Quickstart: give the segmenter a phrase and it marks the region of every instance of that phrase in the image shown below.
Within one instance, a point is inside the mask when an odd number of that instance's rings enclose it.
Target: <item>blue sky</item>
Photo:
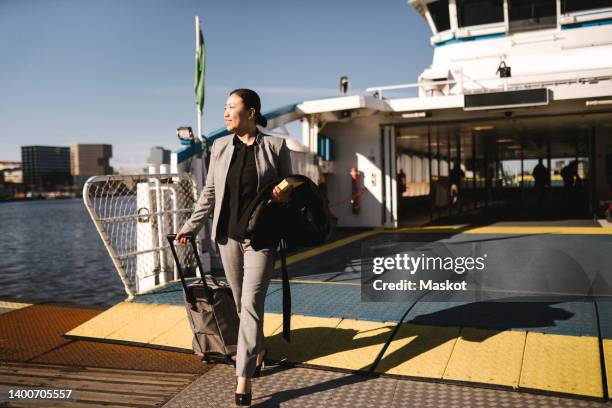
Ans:
[[[263,112],[294,102],[337,95],[339,76],[349,75],[352,93],[362,93],[368,86],[414,82],[425,67],[430,65],[433,51],[429,43],[430,32],[426,24],[405,0],[262,1],[78,0],[0,0],[0,160],[21,160],[20,146],[33,144],[67,146],[73,143],[109,143],[113,145],[112,166],[140,166],[146,163],[150,147],[160,145],[172,150],[177,149],[176,126],[187,125],[196,128],[195,97],[193,91],[194,67],[194,15],[201,16],[207,51],[206,96],[204,114],[204,134],[223,126],[223,105],[229,91],[239,87],[253,88],[261,95]]]

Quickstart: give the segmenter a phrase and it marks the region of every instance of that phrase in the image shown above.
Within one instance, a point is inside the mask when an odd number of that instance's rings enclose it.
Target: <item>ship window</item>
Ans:
[[[477,25],[500,22],[504,22],[503,4],[503,0],[457,0],[458,23],[460,27],[472,26]]]
[[[435,1],[428,4],[427,5],[428,10],[432,18],[437,31],[438,32],[444,31],[450,29],[450,22],[449,15],[448,0],[438,0],[440,1]]]
[[[612,0],[562,0],[562,13],[574,12],[579,11],[595,9],[602,8],[607,8],[612,7]]]
[[[509,10],[510,30],[514,32],[519,31],[534,30],[538,29],[556,27],[556,0],[509,0]]]

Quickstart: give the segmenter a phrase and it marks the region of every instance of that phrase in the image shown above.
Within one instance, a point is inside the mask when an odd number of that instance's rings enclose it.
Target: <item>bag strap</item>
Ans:
[[[290,332],[291,310],[291,299],[290,286],[288,276],[286,261],[286,244],[283,237],[280,241],[280,254],[282,269],[282,284],[283,296],[282,300],[283,306],[283,330],[282,335],[284,339],[288,342],[290,342]]]

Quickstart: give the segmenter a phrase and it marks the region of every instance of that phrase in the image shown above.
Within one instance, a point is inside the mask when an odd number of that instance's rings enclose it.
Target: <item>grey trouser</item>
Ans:
[[[245,239],[243,243],[227,237],[227,242],[222,244],[218,242],[219,252],[225,273],[233,293],[240,319],[236,359],[236,376],[253,378],[257,356],[264,348],[263,322],[264,318],[264,303],[271,277],[273,273],[276,253],[276,247],[263,248],[257,251],[250,246],[250,239]],[[225,242],[225,238],[219,241]]]

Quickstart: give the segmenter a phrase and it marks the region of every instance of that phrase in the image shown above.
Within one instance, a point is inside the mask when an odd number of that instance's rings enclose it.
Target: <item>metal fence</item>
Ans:
[[[194,177],[188,173],[174,174],[163,174],[105,175],[92,177],[87,180],[83,188],[83,199],[88,210],[130,298],[137,294],[145,292],[161,284],[178,279],[176,268],[166,237],[167,233],[176,233],[190,215],[197,199],[197,190]],[[186,245],[177,245],[179,256],[189,275],[194,271],[195,265],[193,254]]]

